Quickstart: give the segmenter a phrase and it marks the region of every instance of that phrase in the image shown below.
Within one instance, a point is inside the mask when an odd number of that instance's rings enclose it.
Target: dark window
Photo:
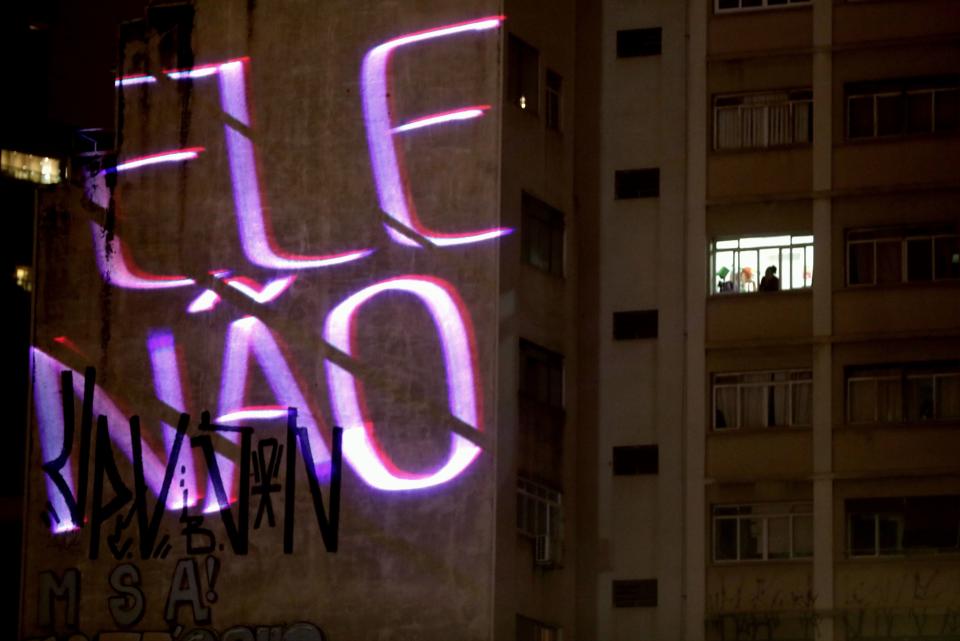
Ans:
[[[613,448],[613,475],[633,475],[658,474],[658,445],[644,445],[642,446],[618,446]]]
[[[955,553],[960,551],[960,495],[851,499],[846,500],[848,536],[848,550],[851,556],[899,555],[909,553]]]
[[[559,641],[560,637],[560,629],[554,626],[548,625],[536,620],[518,615],[516,619],[516,637],[517,641]]]
[[[561,127],[562,87],[562,77],[554,71],[547,69],[546,74],[545,117],[545,123],[548,129],[559,131]]]
[[[615,198],[624,199],[655,197],[659,197],[659,179],[660,175],[659,168],[647,168],[649,169],[621,170],[615,172]]]
[[[525,263],[555,275],[563,275],[564,235],[564,216],[562,212],[548,205],[530,194],[523,192],[522,196],[521,247],[522,258]]]
[[[519,388],[517,448],[518,471],[530,480],[559,489],[563,481],[563,444],[565,417],[563,406],[563,355],[522,339],[519,344]]]
[[[658,334],[658,310],[641,310],[635,311],[613,312],[613,336],[615,340],[628,340],[635,339],[656,338]]]
[[[507,97],[509,101],[522,109],[534,114],[538,113],[539,83],[539,51],[511,33],[508,37],[507,66]]]
[[[960,278],[960,238],[952,225],[928,225],[919,226],[855,230],[847,232],[847,285],[879,285],[937,280],[951,280]]]
[[[613,606],[618,608],[637,607],[657,607],[657,579],[642,579],[640,580],[614,580],[612,584]]]
[[[848,423],[886,423],[917,422],[960,419],[960,363],[953,361],[936,363],[921,363],[851,368],[846,371],[847,415]]]
[[[885,137],[912,134],[937,133],[960,130],[960,76],[942,76],[935,77],[898,79],[869,82],[851,83],[846,86],[847,118],[847,137],[851,139]]]
[[[772,9],[785,7],[791,5],[810,3],[810,0],[715,0],[715,11],[718,13],[758,9]]]
[[[519,383],[519,391],[522,396],[545,405],[559,408],[563,408],[563,355],[544,348],[521,338],[519,346],[520,372]]]
[[[620,58],[661,55],[662,31],[661,27],[621,30],[617,32],[617,57]]]

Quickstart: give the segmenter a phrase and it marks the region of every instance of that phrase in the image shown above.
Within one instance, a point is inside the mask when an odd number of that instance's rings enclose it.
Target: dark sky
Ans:
[[[32,147],[39,151],[47,147],[62,145],[66,130],[79,127],[111,128],[113,121],[113,69],[116,63],[118,29],[121,22],[142,17],[146,0],[13,0],[0,3],[0,54],[7,75],[2,93],[3,117],[0,127],[0,145],[7,147]]]

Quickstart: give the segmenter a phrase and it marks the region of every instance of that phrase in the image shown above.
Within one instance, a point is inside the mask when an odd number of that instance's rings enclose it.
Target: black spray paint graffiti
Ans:
[[[170,535],[159,533],[190,419],[188,413],[180,415],[161,486],[152,511],[148,507],[142,455],[142,438],[139,416],[132,416],[129,422],[133,475],[133,489],[124,481],[117,465],[106,416],[97,416],[95,445],[93,441],[93,396],[96,370],[88,366],[85,376],[81,415],[77,491],[73,494],[63,474],[73,450],[75,426],[72,374],[68,370],[61,374],[64,424],[62,445],[59,456],[43,465],[42,469],[65,499],[73,523],[89,528],[89,559],[99,559],[103,529],[107,527],[106,546],[116,560],[132,559],[135,540],[130,532],[136,524],[136,548],[141,559],[166,558],[173,548]],[[240,556],[247,553],[249,541],[250,483],[252,466],[255,485],[251,493],[259,499],[254,528],[277,526],[271,495],[283,493],[283,552],[292,555],[295,514],[297,455],[302,459],[317,523],[325,549],[332,553],[337,551],[338,542],[342,469],[342,428],[334,428],[329,489],[329,513],[326,509],[306,428],[298,427],[296,408],[289,408],[285,444],[280,444],[276,438],[261,438],[253,448],[254,428],[211,424],[209,412],[202,412],[199,427],[200,435],[190,438],[190,447],[202,453],[210,483],[220,508],[218,513],[232,551]],[[231,501],[224,484],[212,434],[238,433],[240,442],[239,485],[236,501]],[[180,520],[186,554],[208,554],[218,548],[214,532],[203,526],[205,515],[189,513],[186,488]],[[86,517],[91,448],[93,449],[92,491],[89,522]],[[53,521],[60,523],[59,516],[48,501],[46,515]],[[285,453],[285,478],[280,483],[280,467]],[[113,497],[104,504],[107,494]]]

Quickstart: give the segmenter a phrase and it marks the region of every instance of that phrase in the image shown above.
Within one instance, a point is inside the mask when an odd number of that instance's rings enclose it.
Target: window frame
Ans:
[[[733,269],[727,274],[741,274],[743,269],[739,262],[741,251],[756,251],[758,273],[760,268],[760,251],[778,249],[778,270],[779,288],[778,292],[764,292],[765,295],[786,291],[811,290],[813,286],[815,255],[815,238],[812,233],[784,233],[776,235],[759,236],[729,235],[717,236],[708,243],[708,297],[727,296],[731,294],[752,294],[759,293],[760,273],[756,275],[757,279],[752,281],[753,289],[736,289],[725,291],[719,288],[717,278],[719,271],[717,267],[717,255],[722,252],[734,252]],[[804,258],[803,282],[807,282],[806,273],[810,274],[809,283],[799,287],[793,285],[793,249],[802,249]],[[788,252],[791,271],[790,287],[785,288],[782,268],[784,249]],[[743,241],[759,241],[763,239],[771,239],[770,244],[742,247]],[[789,238],[789,244],[773,243],[772,239]],[[722,243],[729,243],[734,241],[738,243],[738,247],[718,247]],[[809,251],[809,266],[808,263],[808,247]],[[725,275],[722,282],[726,282]]]
[[[845,553],[848,559],[875,559],[883,557],[887,558],[960,556],[960,524],[951,524],[955,532],[947,532],[956,542],[951,547],[939,547],[927,545],[905,545],[911,534],[929,529],[929,517],[920,516],[918,520],[921,525],[917,526],[918,521],[909,518],[923,513],[918,508],[918,504],[928,501],[936,502],[940,500],[954,505],[925,506],[927,510],[939,506],[939,515],[946,513],[948,520],[951,515],[950,511],[944,512],[943,507],[958,509],[956,503],[960,503],[960,495],[946,494],[942,495],[865,497],[850,497],[845,500],[843,508],[846,531],[845,542]],[[856,554],[853,546],[854,530],[853,525],[854,519],[871,518],[873,522],[873,539],[872,551],[868,553],[858,550]],[[897,524],[895,548],[881,548],[881,522],[893,523]],[[863,508],[850,503],[876,503],[876,506]]]
[[[754,7],[741,7],[721,9],[719,5],[721,0],[714,0],[713,4],[714,10],[714,15],[722,15],[760,11],[789,9],[793,9],[812,6],[812,0],[788,0],[782,4],[770,4],[770,0],[761,0],[761,5]],[[742,5],[742,0],[738,0],[738,3]]]
[[[941,399],[937,385],[939,379],[960,378],[960,361],[883,364],[847,367],[844,376],[845,404],[845,420],[847,425],[855,426],[950,423],[960,420],[960,416],[938,416],[938,409]],[[931,417],[912,416],[913,410],[908,381],[931,378],[933,384]],[[853,420],[852,394],[851,389],[855,383],[874,382],[872,420]],[[899,417],[891,420],[882,420],[880,416],[881,398],[876,384],[881,381],[899,382],[899,397],[895,399],[899,404]],[[894,373],[883,374],[886,370]],[[871,376],[870,372],[878,373]]]
[[[563,527],[563,493],[547,485],[540,483],[522,475],[517,476],[517,518],[516,527],[518,534],[530,539],[535,539],[541,536],[549,536],[554,541],[558,542],[562,539]],[[541,507],[545,518],[543,522],[539,519]],[[530,519],[524,518],[528,515],[532,515]],[[531,528],[525,527],[530,524],[534,526]]]
[[[790,562],[811,560],[813,556],[812,549],[809,555],[803,555],[795,550],[794,522],[797,517],[808,517],[811,521],[811,533],[813,528],[813,501],[784,501],[786,502],[717,504],[713,505],[711,511],[711,559],[714,564],[731,564],[757,562]],[[741,558],[741,520],[762,519],[763,529],[761,537],[761,558]],[[769,519],[787,518],[789,533],[789,555],[784,558],[771,558],[769,547]],[[718,521],[736,520],[736,558],[718,558]],[[745,513],[731,514],[717,514],[718,510],[736,510],[751,509],[759,506],[782,506],[784,510],[758,514]]]
[[[545,68],[544,87],[544,122],[547,130],[559,133],[563,130],[562,124],[563,110],[563,76],[551,68]],[[555,86],[552,86],[551,77],[556,78]]]
[[[769,370],[731,372],[714,372],[711,377],[712,421],[712,432],[724,432],[740,430],[758,430],[798,427],[811,427],[812,423],[794,423],[793,391],[795,386],[804,385],[810,385],[811,409],[812,416],[812,390],[813,384],[812,369],[797,369]],[[785,425],[765,425],[761,427],[745,427],[741,424],[742,411],[740,390],[744,388],[767,387],[772,391],[778,385],[787,387],[787,402],[786,414],[789,422]],[[719,390],[731,388],[737,390],[737,403],[736,424],[731,426],[717,427],[717,399]],[[779,381],[772,379],[768,381],[720,383],[716,383],[717,377],[750,376],[783,374],[787,376],[786,380]],[[769,418],[769,391],[764,396],[764,409],[763,414],[765,418]],[[796,374],[808,374],[809,378],[791,378]]]
[[[797,147],[804,147],[812,145],[814,135],[813,118],[813,110],[814,106],[812,88],[802,87],[729,94],[715,94],[712,99],[713,151],[721,153]],[[720,147],[720,111],[736,107],[738,114],[746,108],[764,107],[764,143],[748,146],[743,143],[743,132],[741,127],[738,147]],[[792,133],[796,128],[797,105],[809,105],[806,140],[783,143],[769,143],[771,126],[770,107],[785,105],[789,106],[789,119]],[[764,102],[752,105],[744,101],[749,98],[758,98],[764,96],[775,96],[784,94],[788,99],[777,102]],[[737,104],[724,105],[718,104],[722,101],[733,101],[740,100]],[[800,94],[809,94],[809,97],[799,97]],[[738,117],[738,124],[742,124],[742,120]],[[791,95],[799,95],[795,99]]]
[[[845,232],[845,286],[849,288],[880,287],[896,284],[906,284],[957,281],[960,277],[937,277],[937,261],[936,244],[938,239],[956,239],[960,244],[960,233],[945,233],[950,224],[944,225],[930,225],[928,232],[922,234],[919,227],[904,228],[898,227],[884,228],[850,229]],[[900,246],[899,280],[892,283],[878,283],[878,244],[898,242]],[[931,244],[930,258],[931,279],[909,279],[909,253],[910,241],[929,240]],[[851,250],[853,245],[873,245],[872,282],[851,282],[852,274],[852,254]],[[855,235],[874,236],[861,238],[850,238]]]
[[[937,129],[937,113],[936,106],[938,94],[957,92],[960,97],[960,77],[955,76],[888,79],[872,82],[862,82],[846,83],[844,92],[845,120],[844,139],[849,142],[856,142],[872,140],[884,140],[915,136],[933,136],[960,132],[960,125],[952,129]],[[909,96],[931,93],[930,118],[930,131],[911,131],[908,103]],[[851,135],[852,115],[851,102],[860,99],[871,99],[872,126],[870,135]],[[892,97],[898,98],[899,116],[900,120],[897,132],[880,134],[880,123],[878,99]]]
[[[521,194],[521,222],[520,229],[521,259],[523,263],[539,271],[561,278],[565,277],[566,247],[566,217],[563,211],[525,190]],[[532,247],[538,243],[534,243],[534,228],[547,233],[548,255],[546,268],[530,260]],[[555,244],[559,235],[559,256],[554,256]],[[542,242],[544,238],[536,238]]]
[[[507,101],[522,111],[535,117],[539,117],[540,109],[539,102],[540,98],[542,78],[542,62],[540,50],[512,32],[507,34],[507,60],[506,81],[507,85],[505,93]],[[525,75],[524,70],[528,55],[532,56],[535,60],[536,71],[532,76],[537,86],[529,88],[530,92],[524,92]],[[533,96],[536,103],[529,105],[529,96]]]

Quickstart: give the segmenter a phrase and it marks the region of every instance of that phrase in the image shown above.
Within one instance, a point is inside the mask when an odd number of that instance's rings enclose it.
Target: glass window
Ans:
[[[812,140],[812,91],[808,89],[730,96],[715,96],[714,101],[714,150],[724,150],[772,147],[799,144],[809,144]]]
[[[960,79],[956,76],[896,79],[873,82],[847,84],[847,137],[851,139],[893,136],[953,131],[960,127]]]
[[[719,430],[738,428],[756,428],[797,425],[809,425],[812,412],[812,387],[811,372],[807,370],[781,370],[731,374],[716,374],[713,381],[714,429]]]
[[[554,71],[547,69],[546,74],[545,119],[545,123],[548,129],[560,131],[561,127],[562,83],[562,77]]]
[[[712,527],[713,531],[713,557],[715,561],[758,561],[806,558],[812,556],[812,505],[808,503],[763,503],[739,505],[719,505],[713,507]]]
[[[507,66],[507,99],[520,108],[536,115],[539,109],[539,51],[511,33],[508,37]]]
[[[848,529],[848,549],[851,556],[877,556],[882,555],[960,553],[960,496],[953,495],[927,496],[857,499],[849,499],[845,501]]]
[[[920,363],[878,368],[853,368],[847,371],[847,415],[849,423],[896,423],[904,421],[919,422],[960,418],[960,364],[953,362],[937,363]]]
[[[521,255],[524,262],[543,271],[557,275],[563,275],[565,222],[563,213],[531,195],[523,191],[521,206]]]
[[[847,285],[883,285],[910,282],[925,282],[933,280],[948,280],[960,278],[960,238],[950,225],[929,224],[931,225],[869,230],[852,230],[847,233]]]
[[[715,0],[715,12],[720,13],[749,10],[775,9],[790,6],[809,4],[810,0]]]
[[[716,240],[710,246],[711,294],[766,292],[812,287],[814,252],[814,241],[812,235],[763,236]]]

